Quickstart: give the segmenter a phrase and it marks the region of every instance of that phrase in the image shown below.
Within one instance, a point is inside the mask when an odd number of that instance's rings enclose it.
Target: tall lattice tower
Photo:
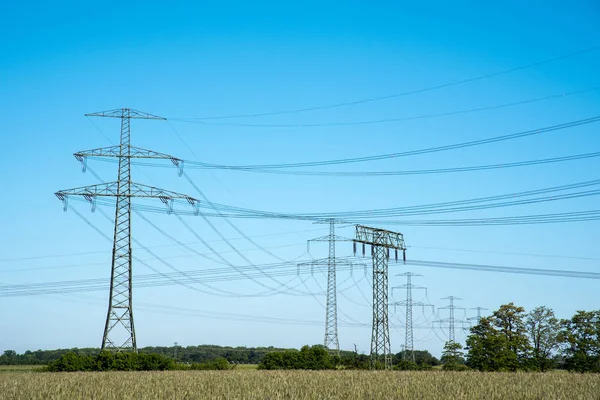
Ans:
[[[118,181],[59,191],[54,194],[64,203],[65,212],[67,208],[69,196],[82,196],[92,204],[92,212],[95,208],[96,197],[115,197],[116,201],[109,301],[101,348],[116,351],[138,351],[134,324],[132,298],[131,202],[132,198],[157,198],[171,208],[174,199],[184,199],[193,206],[199,206],[199,201],[186,195],[132,182],[131,177],[131,158],[137,158],[169,160],[178,167],[182,168],[182,160],[169,155],[131,146],[130,141],[130,119],[166,120],[165,118],[126,108],[113,110],[89,114],[85,116],[120,118],[121,124],[120,145],[94,149],[75,153],[75,158],[82,162],[85,171],[87,157],[111,157],[118,158]]]
[[[350,239],[336,235],[335,230],[336,221],[333,219],[317,223],[327,223],[329,226],[329,234],[318,238],[311,239],[307,242],[327,242],[329,251],[328,258],[315,260],[297,264],[301,266],[327,265],[326,311],[325,320],[324,346],[335,351],[339,354],[339,342],[337,318],[337,267],[341,265],[354,266],[352,262],[342,259],[336,258],[336,241],[350,241]]]
[[[475,308],[470,308],[470,310],[475,310],[477,311],[477,315],[476,316],[467,318],[467,319],[469,322],[474,320],[478,325],[482,317],[481,315],[481,311],[488,310],[487,308],[479,307],[473,307]]]
[[[403,259],[405,259],[405,246],[403,234],[381,229],[356,225],[356,237],[354,241],[354,250],[356,254],[356,244],[360,242],[363,246],[363,256],[365,252],[365,245],[371,245],[371,253],[373,261],[373,315],[371,349],[371,369],[377,369],[383,368],[391,369],[392,360],[389,331],[388,306],[388,273],[389,249],[395,250],[396,260],[398,259],[398,250],[403,251]]]
[[[412,277],[417,277],[422,275],[409,272],[399,274],[396,276],[405,276],[407,281],[406,284],[393,287],[392,292],[396,289],[406,289],[406,300],[393,303],[394,307],[398,306],[402,306],[406,307],[405,324],[405,342],[403,350],[403,359],[405,360],[409,358],[414,362],[415,361],[414,346],[413,315],[413,307],[418,306],[424,307],[427,306],[431,306],[431,304],[426,304],[419,301],[413,301],[412,293],[413,289],[427,290],[425,287],[413,285],[412,282]]]
[[[449,310],[449,318],[439,320],[440,323],[447,322],[448,324],[448,338],[450,342],[455,342],[455,328],[456,322],[465,323],[465,320],[457,320],[455,317],[455,310],[465,310],[465,308],[455,306],[454,303],[455,300],[461,300],[463,299],[453,296],[449,296],[441,299],[444,300],[449,300],[449,305],[444,307],[439,307],[438,311],[439,310],[445,309]]]

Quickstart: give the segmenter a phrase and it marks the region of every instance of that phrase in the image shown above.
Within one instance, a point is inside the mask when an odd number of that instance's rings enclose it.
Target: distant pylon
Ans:
[[[339,344],[337,320],[337,301],[336,278],[336,267],[335,244],[335,223],[332,218],[330,221],[329,248],[328,272],[327,283],[326,316],[324,343],[325,347],[335,346],[336,351],[339,353]]]
[[[297,264],[300,266],[306,266],[327,265],[327,280],[326,303],[324,346],[335,351],[339,356],[339,342],[337,318],[337,292],[336,277],[337,273],[336,269],[338,265],[346,265],[353,266],[354,264],[346,260],[336,258],[336,241],[350,241],[350,239],[335,235],[335,226],[336,222],[333,218],[317,223],[325,223],[329,224],[329,235],[309,240],[308,243],[313,242],[328,242],[328,247],[329,251],[328,258],[315,260]]]
[[[475,310],[477,311],[477,315],[474,317],[470,317],[466,319],[470,321],[473,320],[475,320],[477,325],[479,323],[482,317],[481,316],[481,311],[485,310],[489,310],[487,308],[479,307],[475,307],[470,309],[471,310]]]
[[[453,304],[455,300],[461,300],[463,299],[453,296],[449,296],[441,299],[444,300],[449,300],[450,305],[438,308],[438,310],[445,309],[449,309],[449,318],[440,320],[440,322],[448,322],[448,337],[450,342],[455,342],[455,324],[457,320],[455,318],[455,310],[459,309],[466,310],[465,308],[457,307]],[[466,321],[460,320],[461,323]]]
[[[414,302],[412,296],[412,289],[420,289],[427,290],[425,287],[412,285],[411,277],[422,276],[411,272],[405,272],[396,276],[406,276],[407,280],[407,283],[403,285],[393,287],[392,290],[397,289],[406,289],[406,300],[393,303],[394,306],[406,306],[405,337],[405,343],[403,347],[403,359],[406,360],[409,356],[413,362],[415,361],[414,346],[413,318],[413,314],[412,310],[414,306],[432,306],[421,302]]]

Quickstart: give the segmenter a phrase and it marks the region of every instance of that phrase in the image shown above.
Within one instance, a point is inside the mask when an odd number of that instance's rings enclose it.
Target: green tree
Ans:
[[[466,341],[467,357],[467,364],[470,368],[482,371],[503,371],[508,370],[507,365],[507,361],[511,356],[506,337],[496,330],[492,324],[492,317],[487,317],[479,319],[479,324],[471,328],[470,333]]]
[[[94,362],[93,357],[83,355],[79,355],[74,352],[68,352],[59,358],[48,365],[47,370],[51,372],[64,372],[87,371],[92,371],[96,370],[96,365]]]
[[[259,369],[303,369],[316,370],[331,369],[335,368],[333,358],[327,349],[320,344],[315,346],[303,346],[300,351],[292,351],[274,352],[266,354],[262,361],[259,365]]]
[[[435,366],[440,365],[440,360],[439,360],[426,350],[415,350],[412,352],[414,355],[414,361],[419,365],[426,364],[431,366]],[[405,359],[404,355],[405,351],[401,351],[393,356],[393,364],[397,364],[401,361]],[[412,355],[408,354],[407,355],[411,356],[408,358],[412,359]]]
[[[516,371],[528,368],[529,356],[531,351],[525,323],[525,310],[521,307],[516,306],[511,302],[502,306],[490,316],[486,318],[482,318],[477,326],[473,327],[467,341],[467,365],[472,368],[487,371]]]
[[[495,327],[503,334],[506,339],[509,351],[515,355],[507,358],[507,369],[511,371],[515,371],[519,369],[523,369],[526,365],[531,349],[527,335],[527,331],[524,319],[526,315],[523,307],[515,306],[512,302],[501,306],[498,310],[493,313],[492,318]]]
[[[394,369],[399,370],[420,370],[419,365],[411,360],[400,360],[394,367]]]
[[[453,341],[449,341],[445,343],[445,344],[441,359],[443,366],[442,368],[445,370],[465,370],[465,362],[462,351],[462,345]]]
[[[532,349],[531,353],[532,357],[531,361],[534,368],[543,372],[553,368],[555,364],[552,354],[559,344],[558,338],[560,331],[560,322],[555,316],[553,310],[544,306],[540,306],[532,310],[527,316],[525,323]]]
[[[559,336],[559,339],[563,347],[564,365],[565,369],[580,372],[600,372],[600,311],[594,311],[588,312],[582,311],[578,311],[571,319],[561,321],[562,329]]]

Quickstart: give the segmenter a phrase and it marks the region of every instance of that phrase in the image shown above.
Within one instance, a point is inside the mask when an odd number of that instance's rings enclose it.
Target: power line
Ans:
[[[458,115],[477,112],[494,110],[528,104],[560,98],[564,98],[573,95],[586,93],[597,90],[599,87],[592,87],[586,89],[525,100],[468,109],[437,113],[426,114],[407,117],[387,118],[371,120],[353,121],[345,121],[318,123],[273,124],[232,123],[213,122],[204,120],[193,120],[183,118],[175,119],[171,119],[179,122],[194,123],[208,125],[227,126],[250,127],[275,128],[306,128],[336,126],[346,126],[367,125],[417,120]]]
[[[432,226],[504,226],[525,225],[538,224],[565,223],[597,221],[600,220],[600,210],[591,210],[587,211],[559,213],[551,214],[520,215],[518,216],[491,218],[455,219],[441,220],[412,220],[399,221],[395,220],[391,221],[369,221],[372,223],[378,223],[390,225]]]
[[[223,169],[237,169],[241,170],[250,169],[270,169],[310,167],[365,162],[389,159],[419,155],[452,150],[511,140],[524,137],[531,136],[593,123],[600,121],[600,116],[587,118],[573,121],[561,124],[509,134],[448,145],[432,147],[408,151],[359,157],[317,161],[293,163],[271,164],[235,165],[227,165],[203,163],[195,164],[205,166],[206,168]]]
[[[600,189],[561,194],[552,194],[560,192],[600,185],[600,180],[592,180],[551,187],[512,193],[453,201],[391,208],[348,211],[340,212],[303,214],[299,213],[281,213],[247,209],[222,205],[214,205],[210,207],[219,211],[215,213],[200,212],[203,218],[210,217],[263,218],[287,219],[321,221],[332,218],[347,223],[360,223],[360,219],[367,219],[372,222],[377,217],[389,218],[397,216],[415,216],[442,213],[470,211],[503,207],[532,204],[593,196],[600,194]],[[383,224],[441,225],[448,224],[489,224],[563,222],[596,219],[598,215],[598,210],[589,210],[576,212],[497,218],[487,218],[471,220],[409,220],[403,221],[383,220]],[[164,213],[172,213],[178,215],[197,215],[197,212],[174,210],[166,210],[161,207],[133,204],[134,209],[141,211]],[[99,200],[96,204],[109,205],[113,204],[104,200]],[[535,195],[548,195],[534,198],[527,198]]]
[[[178,215],[176,216],[186,228],[215,255],[220,259],[223,264],[230,266],[236,269],[237,267],[228,261],[222,256],[222,252],[218,252],[211,246],[190,226]],[[267,289],[267,291],[252,295],[238,296],[231,292],[221,290],[199,282],[208,287],[229,297],[255,297],[264,296],[271,292],[286,293],[278,289],[270,287],[257,280],[253,279],[254,282]],[[205,220],[214,231],[220,236],[221,240],[228,244],[232,251],[239,255],[248,263],[250,262],[231,242],[222,235],[210,221],[205,218]],[[135,209],[134,211],[143,219],[161,234],[170,240],[184,247],[182,243],[150,221]],[[182,272],[167,262],[154,253],[144,247],[147,252],[152,255],[160,262],[176,272]],[[293,287],[289,287],[287,283],[282,283],[271,277],[273,281],[289,290],[293,290],[303,295],[303,293]],[[205,200],[207,205],[212,205],[206,197],[187,175],[188,180],[202,196]],[[219,262],[216,260],[206,256],[188,247],[189,250],[214,262]],[[238,233],[243,235],[245,239],[258,246],[254,241],[243,234],[241,231],[237,230]],[[112,224],[112,220],[106,214],[101,214]],[[196,291],[200,290],[188,285],[182,285]],[[173,200],[173,198],[167,212],[171,213]],[[102,179],[90,169],[90,170],[98,179],[102,181]],[[261,250],[269,252],[265,248],[259,247]],[[217,208],[211,207],[218,212]],[[172,158],[170,155],[165,158]],[[189,203],[189,198],[185,200]],[[194,200],[195,204],[199,202]],[[134,240],[135,244],[139,242]],[[267,277],[269,275],[263,274]]]
[[[269,295],[274,293],[278,294],[287,293],[276,288],[271,288],[263,284],[244,272],[221,256],[222,252],[217,252],[210,246],[204,242],[207,247],[222,260],[222,264],[232,267],[239,273],[268,289],[269,290],[259,293],[242,295],[220,289],[210,285],[203,281],[199,281],[173,266],[155,253],[151,251],[136,240],[133,240],[137,245],[151,255],[157,260],[185,278],[191,279],[192,283],[202,284],[219,293],[220,296],[235,297],[260,297]],[[166,237],[177,242],[177,240],[143,216],[139,214],[145,221]],[[213,293],[201,291],[194,287],[185,283],[180,280],[174,280],[168,277],[172,281],[194,291],[216,295]],[[290,282],[282,284],[289,290],[298,290],[293,287],[286,286]],[[192,249],[190,250],[197,255],[206,256]],[[110,219],[105,213],[103,215],[110,221]],[[219,262],[211,258],[206,258],[212,261]],[[298,291],[299,294],[304,294]]]
[[[468,249],[456,248],[440,247],[426,246],[410,245],[409,248],[417,248],[437,250],[453,251],[474,253],[491,254],[512,255],[534,257],[546,258],[565,259],[582,260],[591,261],[600,261],[600,258],[590,257],[568,256],[552,254],[548,255],[549,254],[530,253],[512,252],[485,250]]]
[[[230,171],[247,172],[263,174],[286,175],[309,176],[361,177],[376,176],[394,176],[417,175],[442,174],[451,173],[469,172],[489,170],[532,166],[573,161],[598,157],[600,156],[600,152],[593,152],[574,155],[531,160],[503,163],[489,164],[464,167],[457,167],[430,169],[404,170],[394,171],[304,171],[277,169],[226,169]],[[139,162],[132,162],[133,165],[163,168],[173,168],[162,164]],[[195,165],[193,161],[185,161],[186,169],[207,169],[202,165]],[[111,161],[104,159],[98,159],[101,161]]]
[[[562,277],[600,280],[600,273],[592,272],[515,267],[435,261],[417,260],[408,259],[405,264],[409,266],[477,271],[486,272]],[[187,283],[192,283],[201,276],[203,282],[226,282],[247,279],[245,276],[234,270],[227,268],[212,268],[214,269],[190,270],[183,272],[162,273],[135,275],[136,287],[151,287]],[[89,278],[85,279],[13,285],[0,285],[0,297],[54,294],[83,291],[104,290],[107,284],[105,278]],[[269,270],[269,274],[273,276],[292,276],[301,273],[309,273],[298,269],[296,265],[291,263],[261,264],[262,269]],[[254,266],[239,266],[254,278],[263,277],[256,271]],[[351,271],[352,265],[338,265],[338,271]],[[352,261],[353,257],[347,257],[343,260]]]
[[[341,223],[352,224],[362,223],[366,220],[374,224],[424,226],[497,226],[578,222],[591,221],[596,221],[600,219],[600,210],[581,211],[546,214],[532,214],[491,218],[452,219],[440,220],[374,220],[375,215],[355,215],[340,216],[336,214],[311,215],[271,213],[258,211],[246,213],[222,214],[201,213],[206,218],[226,216],[230,218],[275,219],[306,221],[319,221],[334,218]],[[134,204],[132,209],[152,213],[169,213],[164,208],[148,206],[140,206]],[[180,216],[184,215],[193,216],[198,215],[194,212],[182,210],[173,210],[170,214]],[[532,204],[537,202],[552,201],[551,197],[538,201],[531,201],[509,204],[512,205]],[[577,195],[574,197],[586,197],[593,194]],[[380,217],[392,217],[391,213]],[[495,208],[494,204],[484,208]],[[110,202],[100,204],[110,206]],[[381,210],[372,210],[373,214]],[[502,208],[507,204],[501,204]],[[468,208],[462,211],[470,211]],[[399,215],[403,215],[399,210]]]
[[[209,120],[223,119],[244,118],[288,114],[330,109],[367,103],[406,96],[419,93],[446,88],[490,78],[554,62],[594,51],[600,48],[600,46],[594,46],[589,48],[565,54],[555,57],[523,65],[516,67],[474,77],[422,88],[389,95],[374,97],[351,101],[335,103],[327,105],[302,108],[287,110],[258,113],[243,114],[193,118],[184,118],[186,119]]]
[[[511,267],[488,265],[433,261],[417,260],[407,260],[406,265],[425,267],[452,269],[508,273],[523,274],[545,276],[566,277],[588,279],[600,279],[600,273],[592,272],[546,269],[531,268]]]
[[[182,171],[181,176],[183,175],[190,184],[200,195],[209,207],[232,228],[245,239],[260,250],[274,258],[284,262],[284,260],[277,256],[265,248],[254,241],[247,235],[240,230],[237,226],[230,221],[226,215],[222,214],[217,206],[208,200],[207,196],[204,193],[187,174]],[[244,254],[238,251],[236,247],[222,235],[220,231],[203,215],[201,215],[205,221],[218,236],[235,252],[245,261],[251,264],[250,260],[246,258]],[[194,151],[181,136],[173,126],[169,123],[169,125],[178,138],[186,145],[192,154],[197,158],[199,158]],[[201,239],[197,233],[179,216],[177,216],[181,223],[195,236],[199,239]],[[270,279],[279,285],[287,288],[286,284],[280,282],[273,278]],[[271,290],[276,290],[265,285],[258,281],[257,283]],[[296,290],[299,294],[303,292]],[[215,253],[219,258],[220,254]],[[236,268],[233,264],[232,267]]]

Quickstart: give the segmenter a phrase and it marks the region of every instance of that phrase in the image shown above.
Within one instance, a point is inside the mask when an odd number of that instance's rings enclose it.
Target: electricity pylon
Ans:
[[[348,265],[353,266],[354,264],[346,260],[336,258],[336,241],[351,241],[349,239],[335,235],[335,225],[336,221],[333,219],[329,219],[321,223],[329,223],[329,235],[309,240],[308,243],[313,242],[328,242],[329,246],[329,254],[327,259],[319,259],[308,262],[298,263],[302,266],[308,265],[312,266],[319,265],[327,265],[328,271],[327,276],[326,309],[325,323],[324,346],[331,349],[332,345],[339,356],[339,343],[337,319],[337,297],[336,274],[336,267],[339,265]]]
[[[481,311],[484,310],[488,310],[487,308],[479,307],[475,307],[470,309],[471,310],[477,310],[477,316],[467,318],[468,322],[469,321],[475,320],[478,325],[482,317],[481,316]]]
[[[85,172],[87,157],[118,157],[118,178],[116,182],[106,183],[58,191],[54,194],[64,203],[64,210],[67,210],[68,196],[82,196],[92,204],[92,212],[95,208],[97,197],[116,197],[116,202],[109,302],[101,349],[118,351],[129,350],[137,352],[132,303],[132,262],[131,239],[131,199],[135,197],[160,199],[171,211],[173,199],[184,199],[193,206],[198,207],[199,201],[186,195],[136,183],[131,181],[131,158],[168,159],[181,170],[183,165],[181,160],[169,155],[131,146],[130,141],[130,119],[166,120],[165,118],[125,108],[95,113],[86,114],[86,116],[121,118],[120,145],[78,152],[73,155],[82,163]]]
[[[398,276],[406,276],[407,282],[406,284],[393,287],[392,292],[396,289],[406,289],[406,300],[393,303],[394,307],[399,306],[406,306],[406,319],[405,343],[403,347],[403,358],[405,361],[410,351],[410,356],[413,362],[415,362],[414,345],[412,308],[415,306],[419,306],[423,307],[432,305],[426,304],[420,301],[414,302],[412,298],[412,289],[421,289],[427,291],[425,287],[413,285],[410,278],[423,275],[408,272],[396,275]]]
[[[388,312],[388,272],[389,250],[394,248],[397,260],[399,250],[403,251],[404,259],[406,249],[403,234],[381,229],[356,225],[356,236],[354,240],[354,253],[356,253],[356,243],[362,243],[364,256],[365,252],[365,245],[371,245],[371,253],[373,261],[373,317],[370,361],[372,369],[391,369],[392,360],[390,342]],[[380,363],[383,357],[383,364]]]
[[[454,311],[459,309],[464,310],[467,309],[460,307],[456,307],[454,304],[454,300],[461,300],[463,299],[453,296],[449,296],[441,299],[444,300],[449,300],[450,305],[443,307],[439,307],[438,310],[445,309],[449,309],[449,318],[440,320],[437,322],[448,322],[448,337],[450,342],[455,342],[455,323],[458,322],[463,323],[466,321],[460,320],[456,320]]]

